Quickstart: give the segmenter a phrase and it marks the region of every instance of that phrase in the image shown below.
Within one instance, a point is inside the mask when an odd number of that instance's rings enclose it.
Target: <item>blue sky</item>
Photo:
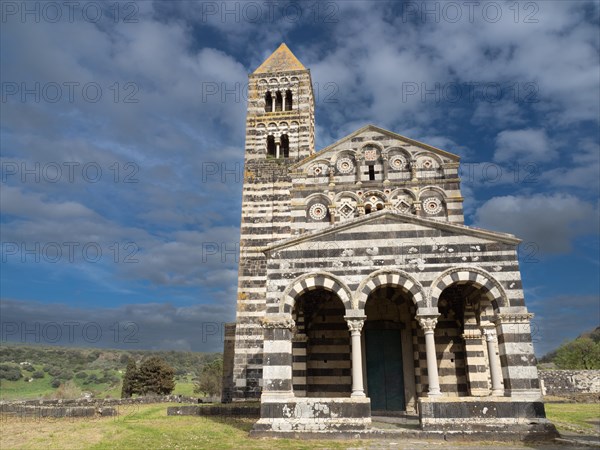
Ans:
[[[600,82],[598,1],[484,2],[277,2],[91,2],[76,7],[61,3],[3,2],[1,36],[1,228],[2,256],[1,285],[2,341],[130,348],[220,351],[222,323],[235,320],[237,266],[234,256],[239,230],[247,76],[283,41],[311,71],[316,97],[317,149],[322,148],[369,122],[462,156],[466,224],[513,233],[523,239],[520,258],[526,301],[534,317],[534,342],[538,356],[599,323],[599,124]]]

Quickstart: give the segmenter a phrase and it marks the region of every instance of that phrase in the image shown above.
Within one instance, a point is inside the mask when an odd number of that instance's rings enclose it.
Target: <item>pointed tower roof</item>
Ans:
[[[306,69],[290,50],[284,42],[255,70],[254,74],[261,73],[306,70]]]

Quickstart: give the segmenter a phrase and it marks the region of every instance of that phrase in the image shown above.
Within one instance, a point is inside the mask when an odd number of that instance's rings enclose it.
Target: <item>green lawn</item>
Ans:
[[[58,390],[50,385],[54,377],[45,372],[44,378],[34,379],[30,382],[28,381],[31,377],[31,373],[23,371],[25,376],[17,381],[0,380],[0,400],[21,400],[45,398],[51,398]],[[86,379],[74,377],[72,380],[81,392],[91,392],[95,398],[120,398],[121,394],[121,384],[122,374],[117,371],[110,371],[111,374],[119,378],[119,382],[115,383],[102,383],[94,382],[86,384]],[[193,392],[194,386],[193,377],[189,375],[176,380],[176,386],[173,394],[177,395],[192,396],[198,395]],[[100,380],[103,375],[103,370],[97,369],[90,370],[80,370],[89,376],[94,375]],[[35,365],[36,370],[42,370],[42,366]]]
[[[559,431],[582,432],[593,432],[597,427],[590,422],[595,421],[597,424],[600,420],[600,404],[563,403],[546,403],[545,406],[547,416],[555,425]]]
[[[152,405],[127,405],[119,408],[120,415],[114,418],[76,419],[22,419],[6,416],[1,418],[0,449],[36,449],[40,448],[75,449],[121,449],[142,448],[163,449],[172,448],[185,449],[198,448],[221,449],[325,449],[336,449],[374,447],[380,446],[376,441],[294,440],[250,439],[248,433],[254,423],[254,419],[232,418],[208,418],[188,416],[166,416],[166,409],[173,404],[156,404]],[[581,430],[586,429],[588,434],[593,430],[586,421],[599,418],[599,404],[547,404],[548,417],[562,427],[577,427]],[[443,441],[403,441],[403,446],[418,448],[443,448]],[[489,447],[491,442],[455,442],[455,446],[476,448]],[[510,448],[528,448],[531,444],[517,445]]]

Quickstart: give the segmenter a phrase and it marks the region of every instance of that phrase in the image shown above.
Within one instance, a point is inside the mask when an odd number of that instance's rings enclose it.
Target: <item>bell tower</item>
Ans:
[[[253,159],[286,159],[290,162],[295,162],[314,154],[314,101],[310,71],[304,67],[283,42],[249,77],[248,108],[246,124],[246,161]]]
[[[235,331],[232,324],[227,326],[224,360],[224,382],[223,401],[257,400],[261,394],[263,358],[263,331],[261,320],[266,311],[266,258],[261,248],[276,241],[291,237],[291,192],[292,182],[288,168],[291,164],[314,154],[314,102],[310,71],[302,65],[285,44],[281,44],[279,48],[265,60],[255,72],[249,75],[248,103],[241,219],[237,306]]]

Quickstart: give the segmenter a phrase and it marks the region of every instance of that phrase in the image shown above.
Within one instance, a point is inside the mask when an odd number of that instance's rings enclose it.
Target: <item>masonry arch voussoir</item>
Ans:
[[[380,269],[370,274],[363,280],[355,291],[352,303],[355,309],[364,309],[368,297],[373,290],[380,286],[387,285],[397,286],[408,292],[412,296],[412,300],[418,308],[426,306],[426,299],[422,285],[408,273],[397,269]]]
[[[297,298],[304,293],[311,290],[315,290],[321,288],[337,294],[347,310],[352,309],[351,292],[344,282],[338,277],[327,272],[320,271],[302,275],[291,282],[281,295],[280,306],[279,312],[285,314],[291,314]]]
[[[496,310],[500,307],[510,307],[508,298],[505,291],[499,282],[488,272],[480,268],[472,267],[458,267],[447,270],[438,276],[431,285],[428,294],[428,301],[432,307],[437,308],[437,304],[439,297],[444,289],[454,284],[471,284],[479,288],[486,297],[491,301],[493,306]]]

